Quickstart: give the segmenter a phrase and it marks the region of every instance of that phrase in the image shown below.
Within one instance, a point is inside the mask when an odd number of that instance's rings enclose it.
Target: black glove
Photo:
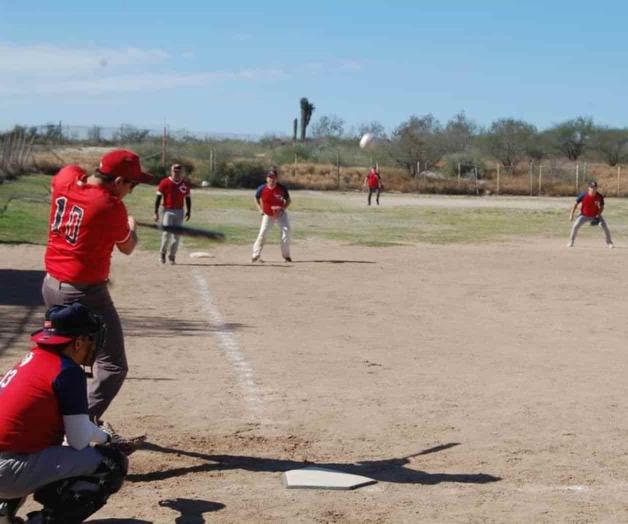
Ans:
[[[600,223],[600,218],[598,217],[596,217],[592,219],[590,223],[591,226],[598,226]]]

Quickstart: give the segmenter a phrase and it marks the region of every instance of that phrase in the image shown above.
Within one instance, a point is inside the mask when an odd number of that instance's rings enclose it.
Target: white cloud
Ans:
[[[50,45],[42,45],[22,46],[0,43],[0,76],[11,75],[17,75],[29,77],[59,77],[91,73],[111,67],[121,67],[137,65],[152,65],[164,62],[171,57],[167,52],[157,49],[84,47],[80,48],[63,47]]]

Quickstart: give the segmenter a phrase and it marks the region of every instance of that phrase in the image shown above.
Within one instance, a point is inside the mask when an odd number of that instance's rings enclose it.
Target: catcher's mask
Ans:
[[[31,334],[31,340],[41,346],[54,348],[58,346],[65,346],[80,336],[87,336],[93,343],[91,349],[82,365],[87,376],[93,376],[91,369],[97,352],[104,345],[106,330],[102,317],[94,313],[87,307],[77,302],[69,305],[55,305],[48,309],[45,316],[44,328]]]

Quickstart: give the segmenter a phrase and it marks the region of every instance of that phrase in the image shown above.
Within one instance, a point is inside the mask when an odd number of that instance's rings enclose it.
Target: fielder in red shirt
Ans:
[[[94,367],[94,378],[89,385],[89,411],[92,418],[99,419],[120,389],[128,371],[121,323],[107,287],[112,253],[114,248],[125,254],[131,254],[138,242],[135,220],[127,215],[123,200],[138,183],[151,181],[152,176],[142,171],[139,158],[135,153],[125,150],[115,150],[102,157],[99,168],[90,176],[78,166],[65,166],[52,180],[52,196],[48,242],[45,257],[46,276],[41,289],[46,306],[81,302],[103,317],[107,326],[107,340],[102,349],[97,352]]]
[[[571,231],[568,247],[574,247],[576,236],[578,231],[583,224],[588,223],[593,226],[600,225],[604,231],[607,247],[612,248],[614,247],[611,237],[611,233],[605,220],[602,215],[605,203],[603,195],[598,192],[597,182],[593,181],[589,183],[587,191],[579,194],[571,210],[570,216],[570,220],[574,222],[574,215],[579,205],[580,207],[580,214],[573,224]]]
[[[183,177],[183,167],[179,164],[173,164],[171,167],[171,172],[170,176],[161,180],[158,186],[155,207],[154,220],[159,221],[159,209],[163,198],[163,209],[162,225],[167,226],[181,226],[183,222],[184,216],[183,212],[184,202],[186,206],[185,221],[189,220],[191,216],[191,210],[192,206],[191,202],[190,185]],[[165,231],[162,234],[160,250],[160,263],[165,264],[167,255],[171,264],[175,264],[175,260],[179,242],[179,235]]]
[[[364,184],[368,189],[368,197],[367,202],[369,207],[371,204],[372,194],[376,192],[376,204],[379,205],[380,201],[380,196],[383,186],[380,175],[376,167],[374,165],[367,175],[365,179]]]
[[[267,175],[266,179],[266,183],[258,187],[255,196],[255,203],[262,216],[262,221],[259,233],[253,247],[252,262],[256,262],[260,259],[262,250],[266,240],[267,234],[275,223],[279,225],[281,234],[280,238],[282,256],[286,262],[292,262],[290,254],[290,224],[287,213],[287,209],[291,203],[291,199],[287,188],[277,181],[278,177],[277,169],[273,168]]]
[[[54,306],[47,311],[44,328],[32,334],[32,340],[36,345],[18,364],[0,379],[0,522],[16,523],[24,521],[15,516],[25,497],[31,494],[44,506],[42,511],[29,514],[29,522],[71,523],[81,522],[105,504],[109,496],[119,490],[127,473],[128,461],[114,436],[91,422],[88,416],[87,386],[85,374],[80,365],[91,365],[95,354],[104,337],[104,325],[101,319],[80,303],[67,306]],[[62,445],[65,436],[68,445]]]

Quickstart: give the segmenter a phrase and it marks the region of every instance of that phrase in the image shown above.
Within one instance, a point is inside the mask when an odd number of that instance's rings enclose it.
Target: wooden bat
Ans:
[[[158,223],[138,221],[135,222],[139,226],[169,232],[174,234],[196,238],[204,238],[216,241],[224,241],[225,235],[220,232],[185,226],[177,226],[173,225],[169,226],[165,226]]]

